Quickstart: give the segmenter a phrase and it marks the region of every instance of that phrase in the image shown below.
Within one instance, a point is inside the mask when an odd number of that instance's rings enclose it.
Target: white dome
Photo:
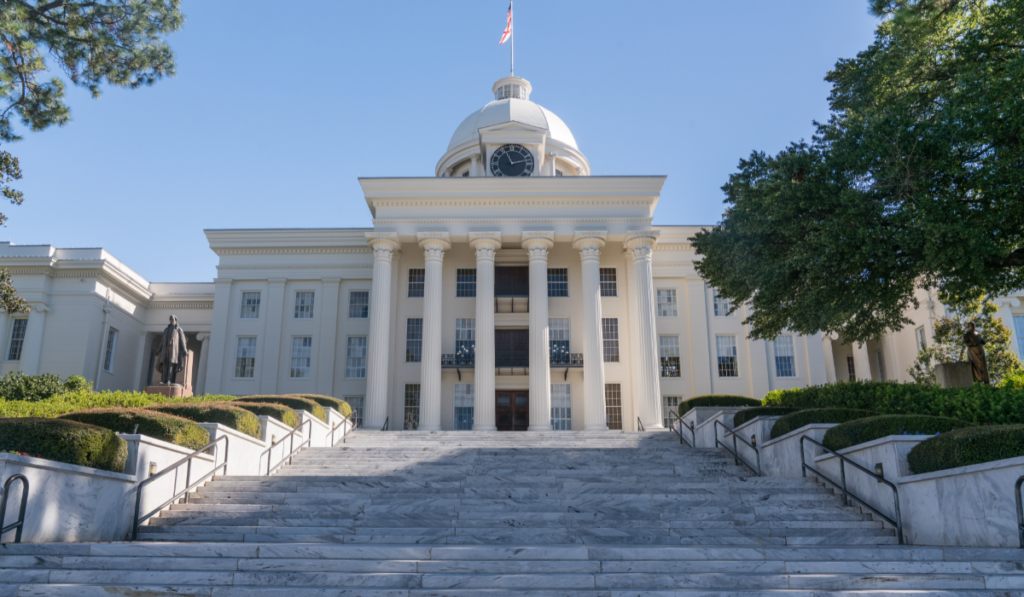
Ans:
[[[560,118],[550,111],[527,99],[530,91],[529,83],[516,77],[507,77],[494,84],[495,96],[504,98],[490,102],[481,109],[469,115],[458,127],[452,137],[448,147],[451,150],[468,142],[479,140],[479,129],[509,122],[517,122],[547,130],[549,139],[578,150],[576,142],[570,130]],[[508,84],[512,80],[514,85],[523,85],[522,88],[513,87],[510,93]],[[523,99],[508,96],[514,94]]]

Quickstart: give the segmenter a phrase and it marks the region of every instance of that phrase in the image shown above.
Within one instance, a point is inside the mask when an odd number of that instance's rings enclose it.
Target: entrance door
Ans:
[[[524,431],[528,429],[529,423],[529,396],[528,391],[513,390],[509,391],[496,391],[496,426],[499,431]]]
[[[529,329],[495,329],[495,366],[499,368],[529,368]]]

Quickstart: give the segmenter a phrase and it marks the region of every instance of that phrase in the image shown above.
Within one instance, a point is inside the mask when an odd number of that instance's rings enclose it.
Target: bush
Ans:
[[[922,415],[882,415],[845,422],[827,431],[822,442],[827,447],[833,450],[838,450],[892,435],[933,435],[967,427],[970,425],[960,420],[942,417],[934,417]]]
[[[239,397],[234,401],[239,402],[264,403],[275,403],[284,405],[296,410],[303,410],[308,412],[317,418],[325,422],[327,422],[326,413],[321,405],[314,401],[307,398],[300,398],[296,396],[257,395]]]
[[[1024,388],[996,387],[980,384],[965,388],[942,388],[932,385],[908,383],[855,381],[771,392],[765,396],[765,406],[786,406],[800,409],[821,408],[849,408],[873,410],[880,414],[915,414],[955,418],[977,425],[1024,423]]]
[[[352,410],[349,404],[343,400],[328,396],[309,394],[289,394],[288,397],[296,397],[308,399],[315,401],[323,407],[329,407],[333,408],[347,418],[351,415]]]
[[[930,438],[920,443],[911,450],[908,456],[908,464],[913,474],[919,474],[1017,457],[1024,456],[1024,425],[1005,425],[959,429]]]
[[[114,391],[94,392],[90,390],[83,390],[55,395],[48,399],[37,401],[0,401],[0,417],[56,417],[63,414],[94,408],[110,408],[114,407],[141,408],[155,404],[172,403],[190,403],[227,401],[234,400],[235,396],[208,395],[183,398],[169,398],[161,395],[124,391]]]
[[[770,436],[773,439],[784,435],[809,424],[844,423],[848,421],[874,416],[879,413],[866,410],[838,408],[815,409],[801,410],[784,416],[777,420],[772,428]]]
[[[236,401],[232,405],[250,412],[258,416],[270,416],[287,425],[293,428],[297,427],[300,421],[299,417],[293,409],[281,404],[267,403],[255,403]]]
[[[213,403],[177,404],[172,403],[160,404],[148,407],[149,409],[182,417],[200,423],[219,423],[260,440],[261,434],[261,427],[257,416],[248,411],[229,404],[213,402]]]
[[[10,371],[0,381],[0,397],[6,400],[17,401],[35,401],[44,400],[64,393],[91,389],[92,384],[82,376],[78,375],[69,376],[67,380],[63,380],[57,375],[50,373],[46,373],[39,375],[25,375],[19,371]]]
[[[796,411],[796,409],[787,407],[755,407],[739,411],[734,417],[733,426],[737,427],[745,423],[758,417],[781,416],[789,414]]]
[[[25,453],[60,462],[122,473],[124,469],[127,457],[127,444],[111,430],[70,420],[35,418],[0,418],[0,452],[9,451]]]
[[[1008,389],[1024,390],[1024,369],[1019,369],[1003,377],[999,382],[998,387]]]
[[[710,395],[697,396],[680,402],[678,409],[679,415],[682,416],[690,410],[696,407],[710,406],[727,407],[756,407],[762,405],[761,401],[750,397],[734,395],[719,395],[714,394]]]
[[[72,420],[124,433],[132,433],[137,423],[138,433],[194,450],[201,448],[210,441],[208,432],[193,421],[180,417],[152,410],[140,409],[109,408],[82,411],[61,415],[60,419]]]

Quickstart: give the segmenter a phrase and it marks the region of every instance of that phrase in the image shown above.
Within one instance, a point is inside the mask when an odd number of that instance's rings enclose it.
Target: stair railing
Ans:
[[[905,545],[897,486],[880,475],[866,468],[837,452],[825,446],[821,443],[805,435],[800,438],[802,476],[806,478],[808,469],[817,476],[842,492],[844,496],[844,504],[852,500],[867,508],[894,527],[897,532],[899,544]],[[893,492],[895,520],[889,517],[862,499],[850,492],[847,487],[845,464],[850,465],[891,488]],[[808,441],[840,459],[840,467],[841,481],[837,483],[806,463],[804,441]],[[1018,490],[1020,486],[1020,480],[1018,480]]]
[[[293,456],[305,446],[311,447],[312,433],[312,419],[308,419],[279,440],[273,443],[265,452],[267,455],[268,466],[266,475],[269,476],[275,471],[286,463],[291,464]],[[277,464],[271,467],[273,449],[277,446],[283,443],[287,438],[289,441],[289,453],[283,457]],[[300,442],[297,449],[294,444],[295,434],[304,428],[308,424],[309,430],[304,441]]]
[[[389,417],[386,417],[386,419],[381,429],[381,431],[386,431],[388,430],[389,422]]]
[[[216,474],[218,470],[223,469],[223,474],[227,474],[227,466],[229,451],[229,439],[227,435],[222,435],[215,440],[161,471],[138,484],[136,491],[135,511],[132,534],[132,540],[137,540],[141,524],[183,496],[188,504],[189,493],[194,489]],[[181,491],[176,493],[168,500],[145,515],[140,515],[142,503],[141,497],[144,487],[178,468],[183,464],[187,465],[185,488]],[[212,448],[214,452],[214,468],[208,473],[193,483],[191,478],[192,459]],[[219,448],[218,444],[223,439],[225,447],[223,462],[217,466]]]
[[[695,430],[694,425],[692,422],[688,428],[682,418],[674,410],[668,411],[669,416],[670,430],[679,436],[681,445],[685,443],[691,447],[695,447]],[[692,441],[686,439],[681,431],[684,427],[690,430]],[[674,420],[679,420],[679,429],[677,429]]]
[[[752,435],[751,438],[752,442],[748,442],[732,429],[730,429],[717,419],[714,420],[714,426],[716,447],[720,446],[732,454],[736,465],[742,464],[752,471],[758,476],[761,476],[761,459],[759,450],[756,446],[756,436]],[[756,455],[756,468],[749,463],[742,457],[738,454],[737,439],[752,449],[753,449]],[[733,440],[733,445],[731,450],[727,444],[719,440],[718,431],[720,425],[726,432],[725,437],[732,434]]]
[[[341,439],[343,444],[345,441],[348,429],[349,418],[342,415],[343,419],[342,423],[336,423],[329,432],[327,436],[330,441],[331,448],[337,445],[337,441],[335,438],[337,429],[342,427],[342,435]]]
[[[641,417],[637,417],[637,421],[638,427],[637,426],[638,431],[643,432],[645,432],[645,429],[640,418]]]
[[[5,481],[0,501],[0,544],[2,544],[2,536],[6,533],[12,530],[16,530],[14,543],[20,543],[25,522],[25,518],[29,491],[29,481],[23,474],[14,474]],[[4,526],[4,519],[11,490],[11,485],[16,481],[20,481],[22,485],[22,493],[19,514],[17,521],[8,526]]]
[[[1015,491],[1017,514],[1017,522],[1020,545],[1024,549],[1024,503],[1022,503],[1022,494],[1021,489],[1024,482],[1024,476],[1022,476],[1016,480]]]

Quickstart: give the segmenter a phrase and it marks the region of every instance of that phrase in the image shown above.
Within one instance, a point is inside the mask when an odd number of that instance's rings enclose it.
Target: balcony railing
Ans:
[[[441,368],[475,368],[475,355],[447,354],[442,354],[442,359]]]
[[[553,367],[583,367],[583,355],[579,353],[562,353],[558,354],[550,354],[550,365]]]

